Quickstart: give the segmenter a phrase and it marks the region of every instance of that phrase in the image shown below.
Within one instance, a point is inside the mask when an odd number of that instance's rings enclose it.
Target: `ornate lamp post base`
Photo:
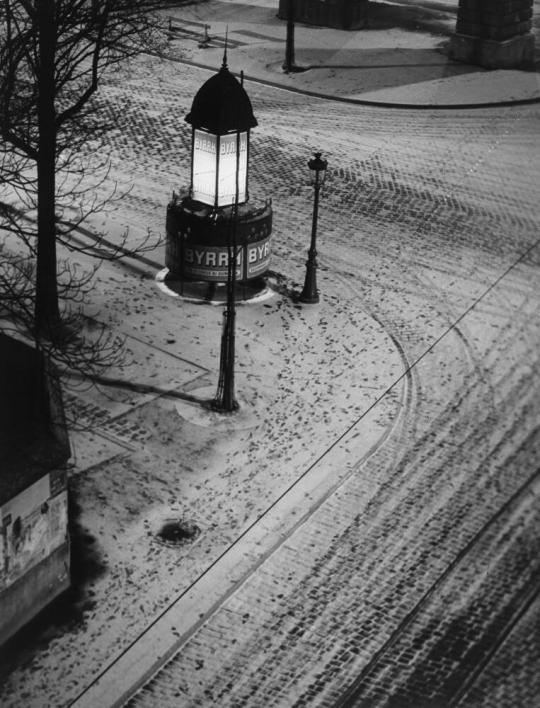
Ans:
[[[303,67],[295,64],[289,65],[288,66],[285,62],[282,66],[283,71],[286,73],[300,73],[308,70],[308,67]]]
[[[308,304],[315,304],[319,302],[319,296],[317,287],[316,274],[317,269],[316,254],[312,254],[310,250],[308,261],[306,264],[306,274],[304,286],[302,291],[298,298],[300,302]]]
[[[239,405],[237,401],[234,397],[234,393],[229,397],[222,396],[224,397],[220,399],[217,398],[212,401],[211,405],[211,409],[219,413],[231,413],[235,412],[239,410]]]
[[[220,370],[217,393],[212,403],[212,409],[219,412],[230,413],[238,410],[239,405],[235,397],[234,374],[235,350],[235,314],[234,296],[230,287],[227,308],[224,314],[224,320],[221,344]]]

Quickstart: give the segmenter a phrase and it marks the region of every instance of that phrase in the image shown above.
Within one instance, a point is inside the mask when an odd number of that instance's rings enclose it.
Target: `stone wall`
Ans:
[[[294,20],[303,23],[346,30],[364,28],[367,23],[367,16],[368,0],[294,0]],[[281,19],[287,19],[289,0],[280,0],[278,15]]]
[[[532,0],[472,0],[460,0],[459,5],[456,32],[458,33],[501,41],[530,32],[532,25]]]
[[[533,0],[459,0],[458,14],[455,34],[451,43],[451,57],[457,60],[490,68],[512,68],[526,66],[532,64],[534,57],[534,39],[530,32],[532,26]]]

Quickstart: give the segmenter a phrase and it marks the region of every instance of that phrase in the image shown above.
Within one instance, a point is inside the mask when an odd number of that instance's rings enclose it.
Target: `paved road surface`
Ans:
[[[253,132],[251,183],[254,197],[273,196],[275,213],[275,268],[288,289],[267,308],[244,309],[239,330],[251,347],[254,366],[263,338],[265,312],[270,329],[280,320],[274,404],[284,417],[262,428],[275,439],[272,456],[256,458],[257,432],[242,450],[209,457],[210,463],[234,471],[196,492],[192,481],[181,488],[192,511],[216,523],[186,557],[185,584],[203,570],[290,482],[291,459],[311,459],[311,449],[328,449],[335,420],[344,428],[369,410],[386,436],[376,451],[365,459],[362,436],[342,450],[343,469],[327,468],[336,479],[311,504],[301,525],[284,517],[285,537],[256,560],[232,593],[229,586],[201,623],[194,622],[169,663],[129,702],[133,706],[188,706],[471,705],[531,706],[539,695],[538,640],[532,629],[538,614],[538,467],[540,440],[540,271],[538,193],[538,108],[533,106],[460,111],[414,111],[347,106],[256,85],[247,86],[260,126]],[[118,218],[135,226],[146,222],[159,228],[169,187],[187,182],[190,132],[183,120],[195,90],[209,74],[156,60],[106,88],[102,107],[121,101],[124,108],[111,150],[117,171],[128,164],[135,186],[123,203]],[[72,644],[60,636],[51,655],[33,657],[41,676],[40,693],[26,698],[28,705],[69,705],[147,626],[120,593],[132,585],[112,582],[109,608],[97,607],[89,621],[101,648],[82,630],[72,630]],[[127,405],[116,409],[116,423],[137,424],[130,438],[135,460],[81,469],[79,488],[89,494],[106,488],[103,515],[120,516],[124,480],[136,478],[140,496],[127,502],[142,519],[153,494],[160,495],[165,470],[154,471],[147,452],[152,444],[164,463],[167,437],[151,428],[162,419],[139,415]],[[319,234],[321,310],[296,309],[286,294],[302,282],[310,219],[311,192],[303,185],[310,151],[320,148],[329,162],[330,178],[321,206]],[[145,579],[125,561],[126,574],[145,584],[139,595],[142,608],[152,597],[154,615],[166,608],[158,574],[179,572],[163,551],[147,551]],[[149,311],[139,312],[140,340],[156,342],[175,322],[168,305]],[[6,705],[20,705],[31,668],[14,670],[3,690]],[[328,407],[343,375],[354,394],[345,414]],[[191,364],[187,381],[209,369],[211,359],[202,351],[197,369]],[[109,290],[111,311],[121,306],[122,292]],[[69,660],[76,641],[84,646],[85,656]],[[119,569],[130,551],[127,544],[115,556]],[[186,339],[184,349],[195,359],[196,341]],[[103,531],[98,514],[86,520]],[[285,412],[294,399],[295,418]]]
[[[492,691],[505,691],[505,681],[489,690],[485,675],[511,641],[533,615],[539,585],[537,508],[540,410],[538,406],[538,220],[535,149],[535,108],[420,113],[346,107],[249,86],[260,124],[253,141],[252,164],[255,184],[273,185],[278,233],[288,236],[277,244],[281,259],[298,259],[305,246],[305,192],[300,189],[308,147],[322,147],[329,160],[331,177],[320,218],[322,264],[325,269],[321,291],[352,301],[378,319],[401,345],[411,368],[412,387],[403,420],[377,454],[354,469],[354,474],[190,637],[170,663],[129,704],[134,706],[197,705],[386,705],[450,705],[482,691],[487,705]],[[539,688],[530,667],[538,658],[538,645],[532,640],[530,663],[521,668],[529,679],[518,691],[525,706]]]

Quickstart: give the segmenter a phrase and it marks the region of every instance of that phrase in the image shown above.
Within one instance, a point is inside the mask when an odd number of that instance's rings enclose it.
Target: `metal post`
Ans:
[[[235,197],[231,217],[231,229],[228,247],[227,296],[227,302],[225,311],[221,344],[220,363],[220,371],[217,391],[213,403],[213,409],[225,412],[232,412],[238,409],[239,405],[235,398],[235,387],[234,383],[235,375],[234,367],[235,363],[235,318],[236,314],[235,303],[237,247],[236,230],[238,214],[240,142],[240,135],[237,131],[236,154],[236,180]]]
[[[306,265],[306,274],[304,287],[299,297],[300,301],[306,303],[319,303],[319,297],[316,280],[317,260],[316,242],[317,226],[320,183],[319,180],[319,172],[315,171],[314,198],[314,202],[312,223],[311,242]]]
[[[294,47],[294,0],[287,0],[287,22],[286,37],[285,60],[283,66],[283,70],[288,73],[293,71],[295,66]]]

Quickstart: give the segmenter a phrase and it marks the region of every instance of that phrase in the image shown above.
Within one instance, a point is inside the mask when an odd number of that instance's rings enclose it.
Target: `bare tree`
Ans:
[[[124,363],[124,338],[89,314],[89,295],[92,290],[93,279],[98,265],[89,271],[79,271],[66,261],[60,260],[58,264],[57,290],[61,309],[62,327],[56,328],[53,335],[48,337],[35,337],[34,324],[34,314],[36,271],[35,260],[11,253],[0,246],[0,317],[3,321],[1,329],[7,333],[22,334],[29,338],[35,338],[41,352],[54,363],[58,374],[69,374],[69,380],[76,385],[81,381],[90,382],[100,377],[109,367]]]
[[[163,37],[153,11],[160,5],[154,0],[3,0],[0,12],[0,226],[22,239],[36,267],[11,257],[4,260],[4,305],[12,304],[17,293],[10,289],[10,284],[24,278],[34,278],[32,286],[25,289],[18,316],[24,311],[26,323],[32,316],[34,333],[38,340],[65,339],[59,302],[64,297],[77,300],[76,291],[85,293],[86,275],[81,278],[72,273],[68,262],[58,263],[57,244],[61,243],[70,249],[96,252],[96,243],[86,249],[72,238],[73,232],[89,214],[100,210],[114,193],[99,199],[96,182],[107,178],[107,158],[90,166],[81,159],[82,148],[91,140],[94,149],[109,126],[94,99],[103,76],[120,62],[148,49],[155,49]],[[115,258],[126,252],[121,243],[116,250],[99,251],[100,257]],[[29,292],[33,300],[30,313],[28,305]],[[149,247],[145,241],[137,249],[145,250]]]

